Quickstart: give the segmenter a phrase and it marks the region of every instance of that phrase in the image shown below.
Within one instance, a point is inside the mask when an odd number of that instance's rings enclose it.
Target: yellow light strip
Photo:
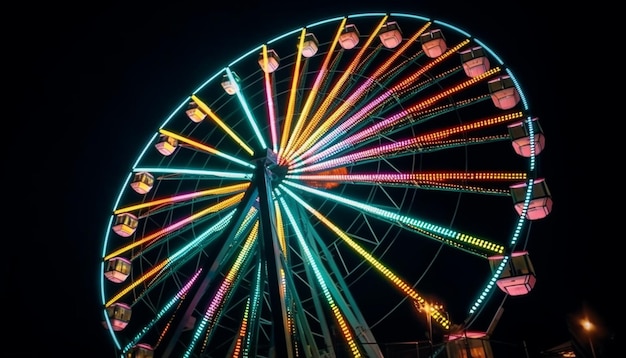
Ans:
[[[228,186],[200,191],[188,194],[174,196],[167,198],[150,201],[117,209],[112,213],[117,214],[124,213],[160,205],[173,203],[187,200],[205,196],[224,194],[227,194],[245,191],[249,187],[250,183],[237,184]]]
[[[328,67],[333,54],[334,50],[338,43],[347,19],[348,18],[343,18],[338,28],[333,41],[321,67],[307,99],[294,129],[290,135],[288,132],[284,131],[279,154],[280,163],[284,164],[284,154],[289,152],[293,146],[295,138],[298,136],[304,124],[318,93],[320,87],[328,71]],[[284,143],[288,140],[287,144]]]
[[[307,125],[302,134],[297,137],[293,148],[298,148],[294,151],[288,152],[286,156],[288,159],[292,159],[300,153],[309,148],[313,139],[310,135],[315,129],[326,131],[332,123],[325,122],[321,127],[319,123],[326,111],[335,100],[338,93],[344,86],[349,77],[353,75],[353,71],[360,62],[361,58],[364,56],[370,45],[378,35],[379,31],[386,23],[388,16],[386,15],[381,20],[369,37],[366,42],[361,48],[346,70],[335,84],[328,95],[326,95],[320,107],[310,120]]]
[[[279,203],[276,201],[274,203],[275,207],[274,209],[276,217],[276,230],[283,254],[284,257],[287,258],[287,248],[284,229],[282,213],[280,209]]]
[[[245,193],[241,193],[211,206],[199,212],[177,222],[171,225],[145,237],[108,254],[103,260],[106,261],[130,250],[138,246],[148,243],[161,237],[195,220],[211,213],[219,211],[239,203],[243,197]]]
[[[205,113],[221,128],[247,152],[251,155],[255,154],[252,149],[235,133],[200,99],[196,95],[192,95],[191,98],[198,106]]]
[[[119,299],[125,295],[137,286],[149,278],[153,276],[158,272],[166,265],[169,263],[169,259],[165,259],[164,261],[159,264],[155,266],[143,275],[141,277],[135,278],[133,282],[114,296],[105,304],[105,307],[108,307],[119,300]]]
[[[286,113],[284,125],[282,133],[281,143],[280,147],[283,148],[286,144],[291,128],[291,124],[293,119],[295,105],[296,95],[298,87],[298,82],[300,70],[302,54],[303,47],[306,34],[306,28],[303,28],[301,32],[300,39],[298,47],[298,52],[296,60],[295,66],[292,77],[292,82],[290,90],[290,96],[288,100],[287,112]]]
[[[426,300],[415,291],[410,284],[405,282],[389,269],[382,264],[367,251],[354,241],[344,232],[316,210],[309,206],[305,206],[309,212],[310,212],[323,223],[346,243],[355,251],[359,254],[376,269],[387,278],[392,283],[409,297],[421,305],[425,305],[427,304]],[[439,312],[432,313],[432,318],[445,329],[449,329],[450,325],[450,321]]]

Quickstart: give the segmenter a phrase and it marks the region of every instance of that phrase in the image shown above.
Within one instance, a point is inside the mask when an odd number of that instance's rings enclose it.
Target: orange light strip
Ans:
[[[528,174],[524,172],[433,172],[431,173],[375,173],[353,174],[333,174],[287,175],[286,178],[290,179],[294,178],[300,180],[359,183],[406,183],[419,184],[423,182],[437,182],[454,180],[469,181],[511,181],[516,182],[525,180]]]
[[[318,128],[320,130],[326,131],[331,124],[326,122],[319,127],[319,123],[330,106],[336,99],[336,97],[340,90],[344,88],[344,85],[350,76],[352,76],[354,70],[368,49],[370,45],[378,35],[379,31],[386,23],[388,16],[386,15],[381,20],[374,30],[370,35],[355,57],[350,63],[348,67],[330,91],[324,98],[324,100],[305,128],[302,134],[297,137],[294,145],[295,151],[293,150],[287,153],[286,157],[291,160],[300,153],[310,147],[312,137],[310,136],[314,129]]]
[[[117,214],[129,212],[146,208],[179,202],[197,198],[205,196],[236,193],[245,191],[249,187],[250,183],[237,184],[218,188],[209,189],[192,193],[179,195],[161,199],[154,200],[146,202],[117,209],[112,214]]]
[[[112,304],[116,302],[125,295],[137,286],[160,271],[163,267],[169,263],[169,259],[165,259],[164,261],[159,264],[155,266],[143,275],[139,277],[134,279],[132,283],[118,293],[109,300],[105,305],[105,307],[109,307]]]
[[[521,118],[523,118],[523,112],[515,112],[508,114],[484,119],[446,129],[415,137],[414,140],[419,143],[427,143],[436,142],[442,139],[453,135],[494,125],[507,122]]]
[[[192,95],[191,98],[198,106],[201,110],[205,113],[221,128],[234,140],[247,152],[251,155],[255,154],[252,149],[232,130],[211,110],[204,102],[195,95]]]
[[[245,193],[241,193],[211,206],[199,212],[181,220],[169,226],[155,232],[145,237],[108,254],[103,260],[106,261],[130,250],[136,247],[158,239],[169,233],[182,227],[194,221],[195,220],[211,213],[219,211],[232,206],[240,202]]]
[[[279,152],[279,164],[285,164],[285,156],[284,154],[290,151],[294,144],[293,142],[300,132],[315,100],[320,87],[328,72],[328,67],[335,49],[339,41],[340,36],[347,20],[347,18],[343,18],[337,30],[337,31],[320,69],[307,99],[292,133],[290,133],[283,129],[283,136],[281,140],[281,146]]]

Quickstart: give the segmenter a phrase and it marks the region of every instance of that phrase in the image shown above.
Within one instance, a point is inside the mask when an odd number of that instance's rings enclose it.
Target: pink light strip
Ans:
[[[344,17],[336,32],[335,37],[318,73],[311,90],[292,133],[288,132],[290,128],[285,127],[282,134],[281,147],[279,150],[279,164],[285,164],[286,162],[285,153],[288,153],[293,145],[295,140],[308,116],[316,97],[320,87],[328,73],[328,67],[336,46],[337,46],[341,34],[347,20],[348,19]]]
[[[240,193],[220,202],[174,223],[143,238],[112,252],[105,256],[103,260],[106,261],[139,246],[150,243],[161,238],[171,232],[181,228],[197,219],[209,214],[237,204],[241,201],[245,193]]]
[[[516,113],[480,120],[470,123],[457,126],[450,129],[446,129],[420,136],[403,140],[397,142],[374,147],[369,149],[352,153],[345,156],[314,164],[304,168],[294,169],[289,172],[292,174],[302,172],[308,172],[327,169],[341,166],[369,158],[384,156],[409,149],[419,148],[426,143],[430,143],[452,135],[493,125],[513,120],[520,117],[522,113],[518,112]]]
[[[300,156],[299,160],[309,157],[319,149],[347,132],[351,128],[369,115],[372,111],[383,103],[390,97],[398,95],[407,88],[415,83],[415,81],[430,69],[455,53],[469,42],[469,40],[465,40],[404,79],[394,86],[363,106],[359,111],[343,122],[336,128],[327,134],[314,145]],[[396,125],[398,121],[405,119],[409,110],[399,113],[374,126],[379,129],[370,128],[373,132],[378,130]],[[298,163],[295,167],[310,163],[322,157],[329,156],[326,154],[332,152],[345,148],[351,144],[338,144],[325,151],[314,155],[315,159],[306,160],[302,163]],[[360,136],[372,136],[370,132],[366,133],[360,132],[356,134]],[[357,143],[360,139],[353,139],[351,143]],[[348,101],[350,104],[355,102]]]
[[[419,69],[369,103],[364,105],[359,111],[342,123],[342,124],[318,141],[301,155],[299,159],[306,158],[317,151],[318,149],[339,137],[364,118],[387,99],[400,93],[412,85],[425,73],[441,62],[455,53],[469,42],[469,40],[465,40]],[[388,62],[385,62],[375,74],[376,77],[369,79],[362,85],[356,91],[344,104],[344,106],[355,104],[356,99],[351,97],[362,94],[358,91],[364,91],[376,79],[380,73],[388,68],[394,58]],[[423,28],[413,37],[419,37],[425,28]],[[406,115],[402,115],[396,119],[404,118]],[[317,137],[322,136],[320,132]],[[305,162],[310,163],[311,159]],[[406,46],[411,43],[405,43]],[[340,114],[345,114],[345,111]]]
[[[268,119],[270,127],[270,133],[274,152],[278,152],[278,144],[276,124],[276,119],[272,88],[270,75],[272,75],[267,71],[262,71],[264,74],[264,80],[266,97],[267,101]],[[267,46],[263,45],[262,49],[264,66],[266,68],[268,68]]]
[[[286,157],[291,160],[304,150],[308,148],[315,138],[310,135],[315,129],[322,128],[325,132],[331,124],[327,121],[320,125],[323,116],[329,107],[336,98],[340,90],[344,88],[344,85],[356,67],[360,62],[361,58],[365,55],[366,51],[371,43],[377,36],[377,35],[386,22],[388,16],[384,16],[355,57],[327,95],[317,111],[309,121],[303,132],[296,139],[294,147],[286,153]]]

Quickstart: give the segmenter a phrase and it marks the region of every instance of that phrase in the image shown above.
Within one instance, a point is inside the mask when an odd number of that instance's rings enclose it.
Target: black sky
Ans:
[[[17,305],[24,308],[9,315],[23,322],[14,332],[33,341],[33,346],[12,346],[17,356],[34,356],[38,353],[67,353],[71,356],[113,357],[113,350],[100,321],[98,273],[103,233],[119,186],[138,154],[147,132],[155,129],[164,117],[208,75],[256,45],[285,32],[322,19],[354,13],[388,11],[414,13],[459,26],[491,46],[518,75],[546,134],[547,145],[539,161],[555,202],[552,215],[536,224],[531,248],[538,281],[531,295],[511,302],[495,333],[516,341],[527,340],[532,354],[569,339],[568,321],[588,307],[609,331],[617,330],[618,295],[613,293],[620,285],[612,260],[617,258],[617,241],[624,239],[618,223],[609,221],[612,210],[602,197],[620,196],[606,191],[617,179],[608,177],[606,186],[596,179],[597,173],[608,173],[602,161],[594,158],[598,117],[591,116],[600,96],[585,86],[594,74],[577,69],[592,58],[578,35],[580,22],[563,17],[558,11],[531,6],[525,2],[505,3],[498,1],[467,2],[369,1],[265,2],[248,3],[236,0],[221,4],[197,2],[150,3],[143,7],[109,3],[87,8],[41,8],[31,20],[36,22],[41,33],[17,44],[28,74],[41,84],[22,90],[29,107],[22,107],[20,116],[4,119],[18,122],[18,138],[12,138],[6,166],[21,171],[12,178],[20,181],[8,190],[28,191],[17,204],[19,229],[32,235],[10,234],[22,248],[12,257],[8,287],[18,287]]]

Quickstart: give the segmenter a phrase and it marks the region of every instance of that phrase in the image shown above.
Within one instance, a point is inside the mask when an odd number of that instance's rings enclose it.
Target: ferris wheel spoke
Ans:
[[[279,150],[279,164],[285,164],[286,156],[292,152],[292,148],[296,139],[299,135],[313,107],[314,103],[317,98],[318,92],[324,81],[329,74],[329,66],[334,55],[335,49],[339,42],[340,36],[348,18],[343,18],[340,24],[337,28],[334,38],[330,45],[330,50],[326,54],[320,68],[317,72],[315,79],[301,112],[292,131],[291,129],[291,122],[287,119],[284,123],[282,131],[281,142]]]
[[[296,152],[294,156],[299,155],[299,160],[305,159],[329,143],[340,137],[339,135],[347,132],[357,124],[391,99],[396,98],[410,92],[418,93],[412,90],[418,86],[424,88],[434,84],[446,77],[460,70],[460,65],[456,71],[451,71],[445,74],[441,78],[429,80],[420,84],[416,84],[417,79],[421,77],[435,66],[448,57],[458,52],[458,50],[466,46],[469,40],[465,40],[445,53],[430,62],[414,73],[408,76],[403,80],[372,99],[370,102],[359,103],[359,101],[366,91],[376,87],[376,81],[378,76],[389,67],[398,55],[402,54],[403,50],[411,44],[411,42],[406,42],[404,47],[378,68],[371,77],[367,76],[365,80],[348,98],[335,112],[330,115],[327,119],[309,138],[306,143],[312,144]],[[330,131],[336,124],[339,118],[345,116],[348,108],[355,105],[355,103],[359,104],[360,109],[348,119],[343,121],[338,127]],[[413,37],[419,37],[424,29],[422,29]]]
[[[187,225],[191,224],[193,221],[211,213],[214,213],[237,204],[242,200],[244,193],[240,193],[233,196],[228,199],[208,207],[194,214],[184,218],[168,226],[155,231],[145,236],[144,237],[110,253],[104,257],[105,261],[142,245],[149,245],[171,233],[179,230]]]
[[[353,59],[346,70],[333,86],[329,93],[325,98],[324,101],[309,120],[308,125],[304,129],[302,133],[295,142],[294,146],[296,149],[286,153],[287,160],[290,160],[297,156],[309,147],[317,138],[313,137],[312,133],[320,128],[325,128],[324,124],[320,125],[323,117],[327,112],[331,104],[345,85],[352,72],[360,62],[361,58],[365,55],[368,47],[377,37],[378,32],[386,22],[387,17],[385,15],[368,38],[362,48]],[[332,116],[324,122],[337,121]]]
[[[504,249],[502,245],[485,240],[466,233],[463,233],[418,219],[379,208],[374,205],[366,204],[340,196],[318,190],[289,181],[284,181],[285,184],[308,193],[314,194],[319,196],[364,212],[369,214],[379,219],[405,228],[419,234],[446,244],[454,248],[457,248],[480,255],[484,257],[489,253],[493,255],[503,253]],[[284,186],[282,190],[287,190]]]
[[[388,282],[395,286],[420,305],[428,305],[427,301],[419,294],[407,283],[405,282],[388,268],[381,263],[366,250],[364,249],[353,240],[346,233],[324,216],[301,199],[287,188],[282,187],[283,190],[325,225],[335,234],[338,236],[356,252],[360,255],[373,267],[387,278]],[[440,312],[437,311],[432,313],[434,321],[445,328],[449,328],[451,322]]]
[[[191,95],[191,99],[195,105],[199,108],[201,112],[198,116],[199,120],[205,119],[204,117],[208,116],[227,134],[237,143],[251,156],[255,153],[239,136],[215,113],[210,109],[208,105],[203,102],[200,98],[195,95]],[[228,69],[227,75],[233,86],[238,86],[237,82],[234,78],[232,73]],[[188,116],[193,117],[194,114],[190,113],[195,113],[194,108],[188,109]],[[239,89],[236,87],[235,91]]]
[[[160,133],[168,137],[173,138],[179,141],[188,145],[192,148],[206,152],[222,158],[234,163],[250,168],[254,169],[254,165],[246,161],[240,159],[236,157],[222,152],[210,146],[204,144],[197,141],[164,129],[160,129]]]

